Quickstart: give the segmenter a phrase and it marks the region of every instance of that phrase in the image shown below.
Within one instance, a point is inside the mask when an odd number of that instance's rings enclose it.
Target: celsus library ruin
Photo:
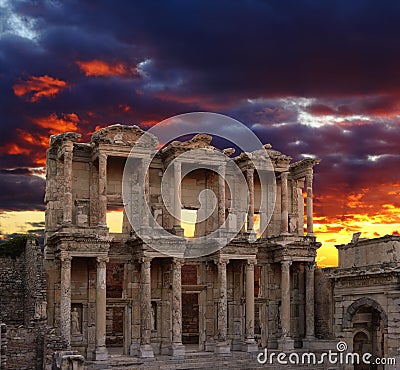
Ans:
[[[317,268],[315,261],[317,249],[321,246],[313,232],[313,173],[318,171],[318,159],[309,157],[296,162],[267,144],[263,147],[269,157],[273,176],[273,208],[264,207],[261,187],[264,162],[258,159],[256,152],[235,154],[232,148],[221,150],[211,144],[213,136],[200,133],[185,141],[172,141],[159,150],[155,136],[149,139],[130,158],[132,165],[128,175],[123,172],[132,148],[145,132],[136,126],[113,125],[94,132],[89,142],[81,142],[79,134],[70,132],[52,136],[47,154],[45,233],[44,249],[35,240],[27,239],[19,255],[0,254],[0,277],[1,369],[80,369],[155,368],[176,369],[229,367],[246,369],[268,367],[257,362],[257,354],[266,349],[276,352],[322,352],[335,349],[339,341],[346,342],[349,353],[371,353],[373,357],[398,357],[400,342],[400,236],[390,235],[374,239],[362,239],[356,233],[349,244],[338,245],[339,264],[337,268]],[[397,369],[394,365],[330,365],[329,369]],[[204,253],[186,248],[191,239],[204,240]],[[224,156],[234,163],[240,173],[236,174],[224,165]],[[243,193],[237,185],[241,176],[249,192]],[[199,154],[195,158],[184,154],[194,150]],[[313,368],[328,369],[322,363]],[[130,197],[128,203],[124,197],[125,190]]]

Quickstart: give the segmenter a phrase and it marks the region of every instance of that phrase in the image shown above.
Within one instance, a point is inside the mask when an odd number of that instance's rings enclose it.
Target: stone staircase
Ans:
[[[336,369],[335,367],[324,365],[311,365],[307,366],[285,365],[273,364],[275,365],[263,365],[258,363],[256,356],[241,352],[234,352],[229,356],[223,356],[208,352],[188,352],[183,360],[174,359],[170,356],[157,356],[151,360],[147,360],[115,354],[111,354],[109,359],[108,364],[103,364],[87,361],[86,364],[88,370],[125,370],[130,369],[159,370],[214,369],[227,369],[231,370],[242,369],[296,369],[303,370],[307,369],[324,370]]]

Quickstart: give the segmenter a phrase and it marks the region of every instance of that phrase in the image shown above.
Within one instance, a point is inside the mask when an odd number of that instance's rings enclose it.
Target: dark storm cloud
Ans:
[[[355,115],[380,116],[384,117],[398,115],[400,111],[399,96],[397,95],[378,95],[376,96],[367,96],[347,97],[336,99],[326,100],[328,99],[319,99],[316,103],[312,104],[306,108],[306,111],[314,115],[338,115],[342,116]]]
[[[377,91],[398,90],[399,83],[398,66],[399,54],[398,41],[400,5],[392,1],[338,1],[334,2],[298,1],[253,1],[242,3],[201,1],[191,2],[180,1],[160,2],[91,2],[73,1],[61,4],[52,2],[19,3],[16,7],[19,12],[38,20],[38,28],[42,35],[41,44],[60,57],[85,57],[118,55],[140,61],[146,58],[154,58],[154,69],[159,71],[180,70],[185,83],[175,90],[176,95],[192,93],[252,97],[263,95],[328,95],[348,93],[373,93]]]
[[[1,171],[0,176],[0,211],[7,211],[11,210],[15,211],[28,210],[44,210],[44,206],[43,201],[44,197],[45,183],[44,179],[30,174],[30,173],[23,170],[5,171]]]
[[[372,214],[380,212],[382,204],[389,202],[400,208],[400,203],[392,196],[388,196],[388,189],[392,189],[399,181],[398,167],[400,162],[400,150],[397,144],[400,140],[400,132],[397,120],[386,120],[386,122],[374,122],[352,126],[350,131],[346,126],[336,124],[326,125],[317,129],[296,123],[281,126],[267,125],[258,125],[255,131],[263,142],[272,142],[274,148],[292,156],[294,161],[302,159],[302,154],[314,155],[322,159],[321,163],[315,167],[314,183],[315,209],[316,215],[331,217],[348,213],[354,212],[347,201],[350,195],[369,191],[370,202],[358,207],[368,207],[368,211]]]
[[[44,229],[45,225],[45,222],[28,222],[26,223],[32,226],[32,227],[37,228],[40,230]]]

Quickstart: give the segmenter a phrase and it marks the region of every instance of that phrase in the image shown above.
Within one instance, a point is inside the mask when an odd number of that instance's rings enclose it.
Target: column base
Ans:
[[[206,341],[204,345],[204,350],[207,352],[215,352],[215,341],[212,339],[210,339]]]
[[[140,345],[137,343],[131,343],[129,350],[129,356],[133,357],[138,356],[139,356]]]
[[[313,336],[307,336],[303,339],[302,340],[302,348],[307,349],[311,349],[313,342],[317,339]]]
[[[215,343],[215,354],[230,356],[231,354],[230,347],[230,343],[229,345],[228,341],[219,341]]]
[[[254,339],[249,339],[245,341],[245,342],[242,346],[242,351],[245,352],[258,352],[258,345]]]
[[[168,343],[161,343],[160,350],[160,354],[163,355],[170,355],[171,353],[171,345],[168,341]]]
[[[294,340],[289,337],[285,337],[283,338],[279,338],[277,342],[278,342],[278,349],[282,351],[289,351],[294,350]]]
[[[139,351],[141,359],[142,358],[154,358],[154,355],[153,348],[148,344],[144,345],[141,345]]]
[[[107,361],[108,359],[108,351],[106,347],[97,347],[93,353],[94,355],[94,360],[97,361]]]
[[[185,346],[181,343],[173,343],[171,347],[171,353],[170,351],[171,356],[175,359],[184,359],[185,355]]]

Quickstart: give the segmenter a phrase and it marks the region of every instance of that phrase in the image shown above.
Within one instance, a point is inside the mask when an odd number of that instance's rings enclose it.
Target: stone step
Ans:
[[[309,365],[310,366],[280,365],[265,365],[259,364],[254,356],[252,358],[248,353],[240,352],[234,352],[231,356],[227,357],[217,356],[209,352],[198,352],[194,353],[187,353],[186,358],[181,360],[173,359],[169,356],[157,356],[151,360],[146,360],[138,358],[125,356],[111,356],[107,365],[88,361],[86,364],[88,370],[123,370],[132,369],[155,370],[179,370],[194,369],[192,370],[211,369],[213,370],[218,369],[241,369],[245,370],[258,369],[277,369],[320,370],[332,369],[334,367]]]

